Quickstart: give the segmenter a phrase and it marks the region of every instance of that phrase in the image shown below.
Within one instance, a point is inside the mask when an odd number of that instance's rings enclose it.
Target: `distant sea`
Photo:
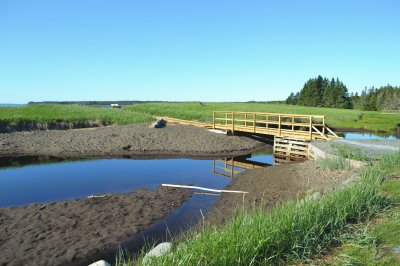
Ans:
[[[26,106],[26,104],[12,104],[0,103],[0,107],[19,107]]]

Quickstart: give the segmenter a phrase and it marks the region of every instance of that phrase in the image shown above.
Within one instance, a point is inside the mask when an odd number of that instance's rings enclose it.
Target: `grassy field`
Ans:
[[[140,104],[129,107],[130,110],[140,113],[144,113],[156,116],[166,116],[183,119],[191,120],[208,121],[212,121],[212,111],[243,111],[266,112],[297,114],[304,114],[325,115],[327,119],[327,124],[332,127],[337,128],[356,128],[377,131],[393,132],[398,126],[400,129],[400,114],[396,115],[384,115],[377,112],[343,109],[323,108],[309,107],[281,104],[257,103],[210,103],[191,102],[187,103],[158,103]]]
[[[384,182],[388,176],[398,170],[400,163],[400,153],[382,156],[380,161],[362,171],[359,183],[353,186],[338,190],[324,196],[321,200],[313,199],[284,203],[277,206],[270,212],[258,209],[247,211],[241,211],[230,221],[222,226],[204,226],[196,231],[192,232],[175,244],[172,253],[147,261],[145,265],[271,265],[298,264],[312,261],[317,254],[327,253],[333,245],[341,245],[345,249],[348,240],[357,239],[361,231],[355,229],[360,228],[385,212],[389,212],[391,218],[385,221],[379,226],[373,229],[374,234],[396,247],[399,241],[398,232],[393,235],[392,229],[397,230],[399,225],[398,214],[394,211],[398,206],[400,193],[399,180]],[[369,253],[360,249],[358,263],[345,265],[385,265],[387,264],[361,264],[368,260]],[[387,260],[392,263],[387,265],[397,265],[400,259],[390,255]],[[338,255],[330,261],[334,265],[343,265],[339,259],[344,258]],[[116,265],[131,265],[132,261],[125,262],[120,260]],[[330,264],[324,259],[324,264]]]
[[[104,124],[131,124],[147,122],[154,120],[153,116],[167,116],[190,120],[211,121],[212,117],[212,111],[241,111],[272,112],[296,114],[306,114],[325,115],[329,126],[336,128],[354,128],[380,131],[393,132],[396,128],[400,128],[400,114],[394,115],[384,115],[377,112],[354,110],[308,107],[280,104],[258,103],[210,103],[188,102],[186,103],[147,103],[134,105],[121,109],[106,109],[102,108],[76,105],[36,105],[21,107],[0,107],[0,123],[13,124],[21,122],[38,123],[63,122],[100,122]]]
[[[132,124],[152,121],[153,117],[150,115],[141,113],[137,113],[131,110],[119,109],[107,109],[96,107],[73,105],[31,105],[33,106],[17,107],[0,107],[0,123],[14,124],[22,122],[31,123],[70,122],[68,123],[100,122],[103,124]]]

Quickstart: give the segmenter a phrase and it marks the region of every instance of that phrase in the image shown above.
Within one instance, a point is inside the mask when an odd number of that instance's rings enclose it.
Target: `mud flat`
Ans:
[[[246,191],[249,192],[243,199],[243,194],[225,193],[222,194],[219,201],[215,204],[209,215],[209,221],[212,223],[222,223],[231,217],[238,208],[251,208],[256,205],[260,205],[268,209],[276,205],[277,202],[300,199],[306,195],[318,192],[322,193],[333,190],[340,186],[355,174],[354,170],[346,171],[347,170],[334,171],[319,168],[317,164],[313,161],[305,161],[258,169],[248,170],[233,178],[231,183],[225,189]]]
[[[253,151],[264,149],[266,144],[247,138],[213,133],[205,129],[186,126],[173,125],[158,129],[150,128],[144,124],[139,125],[113,126],[89,129],[59,130],[19,132],[0,134],[0,156],[10,155],[14,156],[33,155],[67,157],[133,157],[137,156],[164,157],[184,157],[213,158],[232,157],[247,154]]]
[[[104,197],[83,199],[61,202],[41,204],[33,204],[21,207],[0,208],[0,265],[84,265],[101,258],[108,253],[116,254],[119,245],[135,234],[148,227],[156,220],[166,215],[174,209],[180,206],[191,195],[191,191],[179,189],[161,187],[155,192],[144,190],[138,190],[132,193],[116,195],[108,195]]]

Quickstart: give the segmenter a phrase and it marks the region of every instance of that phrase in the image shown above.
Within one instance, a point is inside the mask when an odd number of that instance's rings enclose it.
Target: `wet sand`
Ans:
[[[191,196],[191,191],[185,190],[161,187],[155,192],[144,190],[137,190],[133,193],[114,195],[108,195],[102,198],[81,199],[77,200],[42,204],[33,204],[21,207],[5,208],[0,208],[0,265],[86,265],[102,258],[102,254],[111,253],[116,254],[119,245],[135,234],[150,226],[156,220],[166,215],[179,206]]]
[[[150,128],[144,124],[139,125],[114,126],[86,129],[34,131],[0,134],[0,156],[27,156],[25,155],[68,157],[133,157],[137,156],[160,157],[182,157],[215,158],[232,157],[247,154],[253,151],[265,148],[265,144],[249,138],[212,133],[205,129],[186,126],[172,125],[160,129]]]
[[[326,169],[320,169],[314,161],[305,161],[264,168],[260,169],[248,170],[233,178],[231,183],[224,189],[245,191],[250,192],[243,198],[242,194],[226,193],[222,193],[219,201],[215,204],[213,209],[208,216],[208,220],[212,223],[222,223],[234,215],[235,211],[239,208],[251,208],[255,205],[260,205],[268,209],[272,208],[276,203],[284,201],[300,199],[304,197],[307,193],[318,192],[322,193],[333,190],[340,186],[345,181],[354,175],[354,171],[333,171]]]

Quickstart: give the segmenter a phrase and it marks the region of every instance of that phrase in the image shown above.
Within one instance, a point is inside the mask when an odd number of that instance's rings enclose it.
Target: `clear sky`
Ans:
[[[0,102],[24,103],[30,101],[57,100],[105,100],[236,101],[285,99],[291,91],[299,91],[305,81],[320,74],[327,77],[337,77],[346,84],[350,91],[361,91],[365,86],[400,85],[400,1],[395,0],[329,1],[281,1],[163,0],[107,0],[0,0]]]

